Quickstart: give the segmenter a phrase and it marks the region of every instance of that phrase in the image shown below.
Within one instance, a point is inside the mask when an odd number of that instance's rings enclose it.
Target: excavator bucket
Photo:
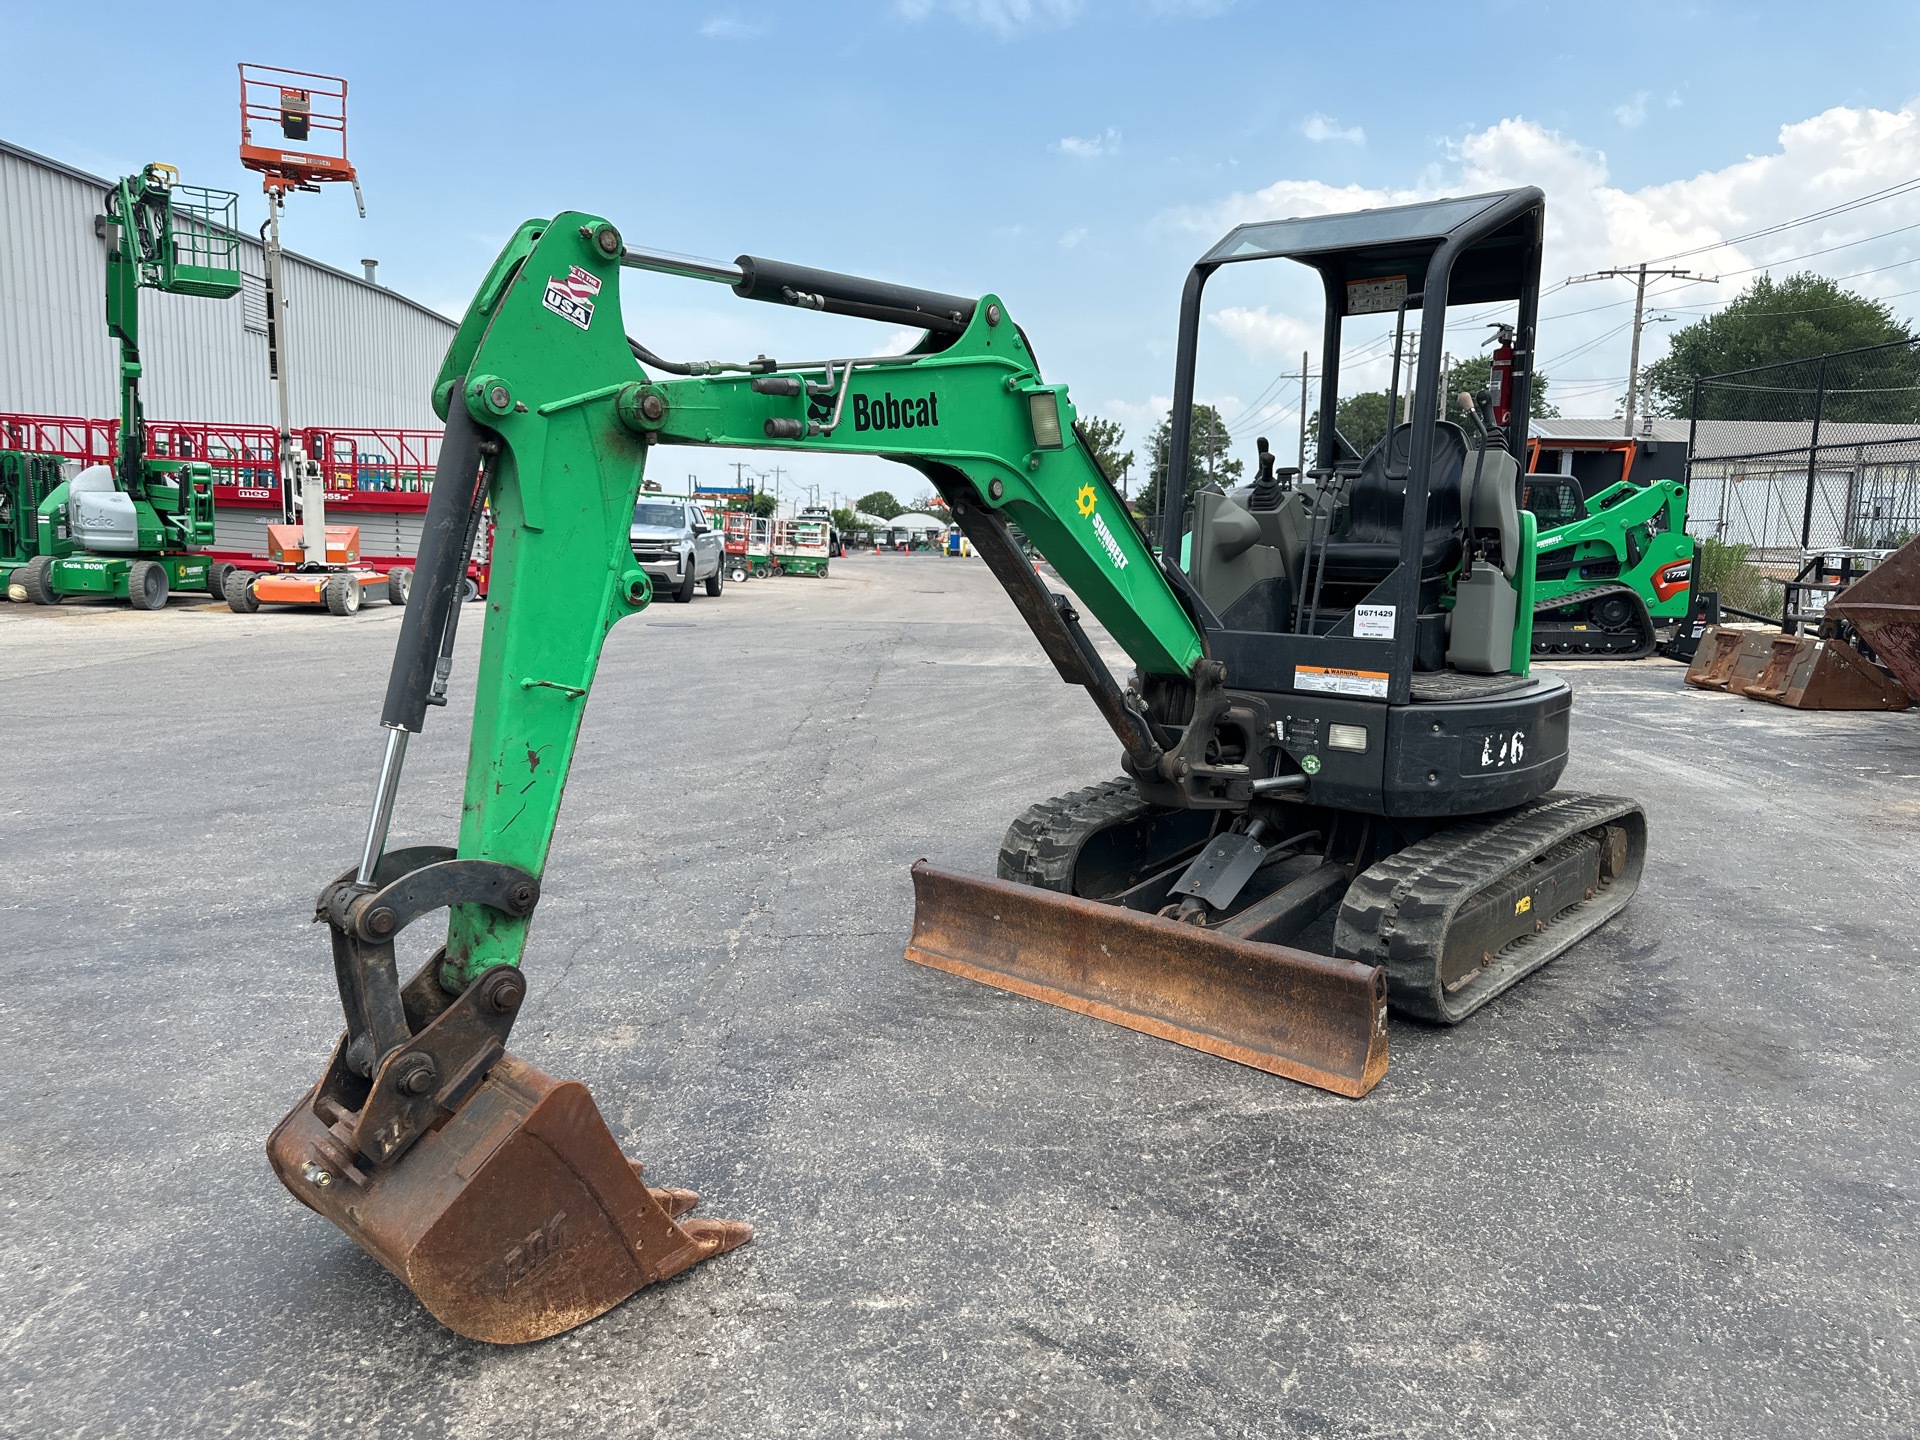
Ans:
[[[275,1172],[295,1197],[335,1224],[412,1290],[441,1324],[472,1340],[514,1344],[547,1338],[592,1320],[646,1286],[746,1242],[753,1230],[743,1222],[681,1219],[699,1198],[690,1191],[651,1189],[640,1180],[640,1166],[623,1155],[584,1085],[557,1081],[510,1055],[500,1055],[479,1085],[443,1124],[425,1134],[394,1164],[375,1168],[360,1159],[349,1114],[328,1123],[318,1111],[328,1108],[318,1086],[276,1127],[267,1147]]]
[[[1848,622],[1911,695],[1920,695],[1920,539],[1909,542],[1834,599],[1828,608],[1828,614]]]
[[[1844,640],[1810,634],[1772,637],[1766,661],[1759,675],[1745,684],[1744,696],[1797,709],[1822,710],[1904,710],[1911,704],[1908,694]]]
[[[1771,642],[1776,632],[1712,626],[1701,639],[1684,678],[1687,686],[1737,695],[1744,693],[1746,685],[1759,676],[1771,654]]]
[[[917,902],[907,959],[1350,1097],[1364,1096],[1387,1071],[1386,978],[1382,968],[1227,936],[1162,917],[1018,883],[959,874],[920,861],[912,869]]]

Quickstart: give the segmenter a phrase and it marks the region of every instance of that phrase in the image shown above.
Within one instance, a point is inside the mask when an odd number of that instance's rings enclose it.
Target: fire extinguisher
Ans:
[[[1514,357],[1513,343],[1515,336],[1514,326],[1497,322],[1491,327],[1496,333],[1487,341],[1495,346],[1491,355],[1489,389],[1495,428],[1505,429],[1510,424],[1512,409],[1512,373]]]

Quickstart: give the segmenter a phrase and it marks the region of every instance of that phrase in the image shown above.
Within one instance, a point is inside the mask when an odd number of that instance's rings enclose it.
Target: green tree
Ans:
[[[1449,418],[1459,419],[1458,395],[1463,391],[1476,397],[1491,384],[1491,358],[1485,354],[1457,361],[1449,372],[1445,389],[1445,411]],[[1534,372],[1531,385],[1531,418],[1556,418],[1562,412],[1548,401],[1549,377],[1542,372]]]
[[[1643,369],[1642,387],[1650,413],[1688,418],[1695,378],[1905,339],[1910,329],[1884,305],[1811,273],[1799,273],[1778,282],[1763,274],[1723,309],[1672,334],[1668,355]],[[1876,419],[1886,412],[1886,396],[1920,381],[1920,354],[1895,350],[1875,367],[1871,385],[1848,385],[1855,396],[1831,396],[1826,418]],[[1714,392],[1708,419],[1808,419],[1775,387]],[[1912,414],[1914,391],[1907,391],[1904,408]],[[1867,390],[1877,390],[1879,399],[1868,400]]]
[[[890,520],[902,514],[905,509],[889,491],[876,491],[861,497],[854,503],[856,509],[867,514]]]
[[[1088,414],[1080,419],[1079,424],[1082,439],[1098,466],[1109,479],[1124,492],[1126,478],[1134,465],[1135,457],[1131,448],[1123,449],[1124,427],[1118,423]]]
[[[1238,481],[1244,469],[1243,461],[1230,457],[1232,438],[1216,408],[1198,402],[1193,407],[1184,496],[1190,497],[1209,482],[1226,486]],[[1149,515],[1160,508],[1160,498],[1169,467],[1171,420],[1171,416],[1159,423],[1147,438],[1153,456],[1148,483],[1138,498],[1135,509]]]
[[[779,500],[775,493],[758,492],[752,498],[753,515],[762,518],[771,518],[778,512]]]
[[[830,517],[835,527],[844,535],[854,530],[862,528],[855,515],[854,511],[846,508],[833,508],[830,512]]]

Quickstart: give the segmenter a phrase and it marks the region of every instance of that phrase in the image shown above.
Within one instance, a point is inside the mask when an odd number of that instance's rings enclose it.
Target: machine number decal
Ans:
[[[1353,631],[1355,638],[1392,640],[1395,633],[1396,607],[1389,605],[1360,605],[1355,607]]]
[[[576,265],[571,267],[568,275],[549,277],[542,301],[544,307],[585,331],[589,329],[594,311],[594,301],[603,283],[595,276]]]
[[[1523,730],[1489,732],[1481,736],[1481,750],[1478,757],[1478,768],[1482,770],[1507,768],[1521,764],[1526,752],[1526,736]]]
[[[1296,665],[1293,686],[1294,690],[1379,699],[1384,699],[1388,696],[1389,673],[1331,667]]]
[[[1665,565],[1653,575],[1652,585],[1659,599],[1665,602],[1679,592],[1690,588],[1692,565],[1690,560]]]

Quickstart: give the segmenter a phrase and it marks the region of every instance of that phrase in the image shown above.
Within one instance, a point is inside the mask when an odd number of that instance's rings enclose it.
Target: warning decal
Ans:
[[[571,267],[568,275],[551,277],[547,282],[542,303],[546,308],[584,330],[589,329],[594,311],[594,300],[602,286],[600,279],[576,265]]]
[[[1389,673],[1343,668],[1296,665],[1293,687],[1296,691],[1308,691],[1364,698],[1385,699],[1388,694]]]

